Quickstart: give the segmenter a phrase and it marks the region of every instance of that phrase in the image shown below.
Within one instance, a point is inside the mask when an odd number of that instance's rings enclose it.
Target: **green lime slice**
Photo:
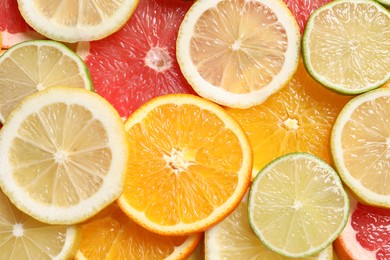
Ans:
[[[313,12],[308,21],[303,36],[302,48],[304,63],[312,77],[326,87],[336,92],[344,94],[360,94],[379,87],[390,79],[390,32],[389,28],[390,20],[390,12],[377,2],[370,0],[339,0],[330,2]]]
[[[49,40],[34,40],[23,42],[15,45],[9,49],[0,56],[0,122],[4,123],[9,114],[23,98],[48,87],[59,86],[83,88],[93,91],[93,85],[88,68],[82,59],[74,52],[62,43]]]
[[[338,236],[346,224],[349,213],[349,199],[335,170],[325,162],[314,156],[306,153],[293,153],[277,158],[269,164],[257,175],[252,184],[248,200],[248,216],[250,224],[253,230],[265,246],[282,255],[289,257],[307,257],[318,253],[330,245]]]

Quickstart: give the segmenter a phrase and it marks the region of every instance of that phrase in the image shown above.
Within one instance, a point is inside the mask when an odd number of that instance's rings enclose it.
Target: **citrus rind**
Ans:
[[[349,214],[349,198],[336,171],[324,161],[313,155],[306,153],[297,152],[281,156],[271,162],[261,170],[252,183],[248,199],[248,216],[249,222],[254,232],[266,247],[284,256],[293,258],[300,257],[309,257],[319,253],[332,244],[332,243],[340,234],[347,223]],[[269,225],[275,225],[278,220],[277,225],[281,225],[280,218],[285,218],[287,214],[292,215],[291,219],[285,221],[289,227],[282,226],[288,229],[288,237],[286,237],[269,230]],[[294,176],[277,176],[281,173],[275,168],[280,166],[279,170],[283,169],[283,172],[290,171],[293,165],[282,165],[286,163],[295,163],[299,160],[303,160],[309,165],[310,169],[305,168],[305,166],[294,166]],[[322,234],[317,230],[319,223],[325,224],[325,219],[338,222],[332,224],[332,230],[325,230]],[[308,203],[306,207],[317,210],[321,207],[320,202],[324,203],[325,200],[328,205],[324,205],[325,211],[318,212],[313,215],[309,214],[306,208],[304,213],[299,210]],[[293,252],[286,248],[288,243],[291,239],[296,240],[299,238],[301,242],[298,249],[294,240],[295,248]],[[274,222],[260,223],[258,217],[265,209],[270,213],[267,221]],[[278,179],[286,185],[291,185],[288,190],[279,183],[277,187],[271,182]],[[290,190],[293,186],[299,189],[296,185],[300,185],[302,189],[302,184],[306,184],[305,191],[301,190]],[[328,200],[324,199],[324,192],[333,194]],[[311,225],[312,230],[307,230],[311,227],[303,227],[305,220],[310,220],[307,225]],[[314,168],[318,176],[305,176],[307,173],[314,174],[313,170]],[[303,237],[305,237],[306,249],[301,246]],[[321,190],[309,190],[322,184]],[[267,193],[268,199],[260,197]],[[306,195],[307,190],[315,194]],[[270,242],[270,239],[273,239],[278,242]],[[306,200],[304,196],[312,196]],[[337,219],[335,214],[337,211],[339,215]],[[269,216],[275,216],[270,221]],[[319,216],[324,219],[314,219]],[[261,205],[267,200],[266,205]],[[331,205],[334,201],[337,205]],[[317,235],[323,235],[322,239]],[[298,200],[299,192],[301,196]],[[316,243],[315,247],[311,243]],[[281,245],[284,240],[284,246]],[[274,245],[279,242],[280,245]],[[298,231],[294,229],[298,227]],[[316,239],[320,241],[313,241]]]
[[[365,24],[370,23],[370,28],[383,27],[390,21],[390,12],[374,0],[340,0],[336,1],[332,1],[320,7],[311,14],[307,22],[302,39],[302,54],[305,66],[310,75],[323,86],[337,93],[349,95],[354,95],[363,93],[378,88],[387,82],[390,78],[389,58],[384,54],[380,57],[385,60],[381,61],[370,53],[386,53],[390,50],[386,41],[386,37],[390,39],[389,33],[385,30],[372,32],[362,40],[363,36],[352,38],[356,34],[362,31],[358,28],[351,28],[348,32],[342,22],[338,22],[339,28],[325,28],[322,33],[318,27],[322,26],[321,21],[317,22],[321,25],[316,24],[319,16],[335,7],[344,8],[347,4],[356,5],[366,5],[388,17],[387,22],[373,16],[372,21],[360,21],[359,26],[364,26],[364,32],[368,34],[369,31]],[[359,67],[360,72],[358,77],[374,75],[371,70],[379,69],[383,71],[379,78],[370,78],[370,82],[366,81],[364,86],[360,83],[352,88],[351,85],[354,80],[350,79],[349,72],[343,70],[353,67]],[[334,64],[325,63],[322,58],[322,66],[328,71],[319,73],[313,64],[311,52],[320,54]],[[360,64],[361,60],[350,60],[343,66],[340,65],[339,61],[348,56],[354,55],[360,59],[364,56],[365,59],[370,60],[371,64]],[[317,33],[317,37],[324,37],[317,42],[329,45],[321,48],[318,46],[312,51],[310,47],[312,33]],[[334,79],[329,78],[335,74],[333,70],[340,70],[339,74],[343,72],[343,79],[348,78],[350,82],[346,83],[338,82]],[[373,10],[367,11],[362,11],[355,7],[353,9],[363,17],[366,12],[374,14]],[[366,48],[364,53],[355,54],[355,51],[361,48]],[[345,17],[338,18],[349,22],[354,20]],[[334,20],[323,16],[323,20],[332,21]],[[337,33],[338,39],[332,39]],[[346,8],[344,15],[349,15]],[[338,15],[332,14],[336,19]],[[371,44],[366,44],[368,40]],[[338,75],[333,77],[342,77]],[[376,38],[371,38],[375,35]],[[343,46],[342,51],[340,46]],[[375,67],[373,64],[375,60]]]
[[[105,1],[94,1],[84,0],[72,1],[68,0],[57,2],[56,3],[36,0],[18,0],[19,9],[26,22],[34,29],[41,34],[51,39],[64,42],[68,42],[89,41],[101,39],[119,30],[127,21],[131,16],[138,5],[139,0]],[[89,17],[87,21],[84,16],[92,12],[91,7],[95,8],[95,17]],[[53,10],[53,5],[57,5],[56,10]],[[109,9],[110,14],[103,12]],[[92,5],[89,7],[84,7],[84,5]],[[61,14],[60,18],[55,16]],[[82,10],[86,13],[81,14]]]
[[[121,118],[117,112],[104,98],[93,92],[84,89],[65,87],[51,87],[33,94],[25,98],[12,112],[0,132],[0,165],[2,166],[0,170],[0,186],[16,207],[27,214],[43,222],[51,224],[74,224],[83,221],[96,213],[119,197],[123,189],[124,178],[127,171],[127,164],[129,147]],[[85,199],[81,199],[76,203],[64,206],[51,204],[32,197],[28,192],[19,185],[13,175],[14,169],[11,161],[14,157],[23,156],[23,151],[11,157],[10,151],[12,150],[14,140],[19,137],[18,130],[26,119],[32,115],[36,115],[43,108],[59,103],[64,104],[69,107],[74,106],[80,106],[87,110],[92,116],[93,120],[100,122],[105,127],[107,143],[107,146],[110,150],[111,161],[104,177],[98,176],[104,180],[97,190]],[[39,144],[33,144],[41,147]]]
[[[300,30],[298,24],[285,3],[279,0],[256,0],[250,2],[257,2],[270,8],[275,14],[278,20],[285,29],[288,41],[287,48],[284,55],[284,64],[280,70],[268,84],[257,90],[251,91],[247,93],[238,93],[230,92],[214,85],[201,76],[191,57],[190,44],[193,35],[197,22],[204,12],[216,8],[219,3],[227,0],[197,0],[189,10],[183,20],[179,29],[176,47],[176,54],[181,71],[194,90],[201,96],[224,106],[239,108],[248,108],[262,103],[271,95],[288,83],[293,76],[298,67],[300,48]]]
[[[363,186],[361,182],[353,177],[350,172],[343,159],[344,153],[342,147],[342,132],[345,126],[350,119],[353,112],[362,104],[368,102],[374,102],[374,99],[386,97],[390,103],[390,88],[381,88],[379,89],[373,90],[358,96],[349,101],[341,111],[333,127],[331,135],[331,151],[334,163],[339,175],[343,181],[357,198],[362,202],[381,207],[390,208],[390,195],[385,195],[379,194]],[[389,163],[383,165],[382,174],[388,174],[389,172]],[[390,146],[390,135],[387,138],[387,145],[384,141],[384,145]],[[382,118],[384,124],[389,122],[389,118]],[[387,156],[389,153],[389,148],[387,148]]]

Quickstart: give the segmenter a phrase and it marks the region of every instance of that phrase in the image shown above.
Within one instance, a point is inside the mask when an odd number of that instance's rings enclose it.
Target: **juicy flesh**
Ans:
[[[323,75],[325,80],[334,84],[339,85],[346,89],[358,89],[381,81],[385,75],[389,73],[390,69],[390,60],[388,54],[390,50],[390,31],[389,29],[390,19],[389,15],[382,11],[380,11],[370,3],[354,3],[350,2],[335,6],[319,13],[315,20],[315,25],[311,34],[311,39],[309,43],[310,51],[311,63],[314,69],[318,74]]]
[[[342,146],[344,163],[350,174],[367,189],[382,195],[390,195],[390,190],[388,185],[390,181],[390,96],[363,103],[354,111],[343,129],[341,142]]]
[[[335,234],[340,227],[341,220],[344,219],[344,209],[345,201],[342,195],[342,185],[336,181],[335,176],[330,174],[328,169],[322,167],[316,162],[303,158],[288,158],[281,162],[262,174],[263,178],[257,183],[258,190],[254,195],[253,220],[265,239],[276,248],[297,254],[316,247],[323,246],[322,243]]]
[[[304,67],[303,63],[300,61],[298,69],[293,78],[287,86],[271,97],[261,105],[244,110],[227,108],[227,111],[241,124],[248,136],[252,145],[254,156],[254,172],[255,174],[274,159],[282,155],[293,152],[308,152],[317,156],[331,164],[329,145],[330,132],[337,115],[350,98],[350,97],[338,95],[326,89],[311,78]]]
[[[122,259],[129,255],[134,259],[162,259],[172,254],[176,247],[180,246],[186,239],[186,237],[173,236],[167,237],[152,233],[137,225],[114,204],[113,204],[83,225],[81,229],[83,238],[80,246],[80,250],[87,259]]]
[[[38,11],[45,17],[60,25],[69,26],[92,26],[102,24],[106,18],[112,16],[121,6],[124,0],[109,1],[105,0],[53,0],[49,1],[43,0],[34,0],[34,3]]]
[[[287,48],[287,38],[285,30],[271,9],[263,4],[256,1],[226,0],[219,3],[216,8],[210,9],[203,13],[196,24],[190,47],[191,58],[201,76],[213,85],[233,93],[246,93],[261,89],[269,84],[280,71],[285,61],[285,52]]]
[[[237,185],[239,171],[243,163],[241,146],[235,134],[218,118],[210,112],[193,105],[182,105],[168,104],[161,106],[150,113],[139,123],[133,126],[128,132],[130,143],[130,166],[132,170],[127,176],[125,196],[127,201],[137,210],[144,213],[148,218],[162,225],[174,225],[182,223],[189,223],[206,218],[216,208],[226,201],[233,193]]]
[[[110,167],[111,154],[105,129],[101,122],[93,118],[92,114],[83,107],[76,105],[68,105],[61,103],[56,103],[43,108],[38,112],[33,114],[26,119],[19,129],[10,151],[10,162],[13,168],[13,177],[20,187],[26,191],[32,199],[48,204],[59,206],[68,206],[75,205],[91,196],[103,185],[103,180]]]
[[[36,259],[46,259],[48,260],[60,253],[65,243],[66,231],[66,226],[49,225],[40,222],[30,217],[17,209],[1,191],[0,194],[0,226],[1,230],[0,235],[0,259],[29,259],[32,255]]]
[[[65,55],[56,48],[48,46],[42,46],[30,45],[16,50],[0,64],[0,118],[1,116],[4,120],[20,101],[25,97],[45,88],[55,86],[68,86],[84,88],[85,84],[83,78],[80,74],[79,67],[73,59]]]

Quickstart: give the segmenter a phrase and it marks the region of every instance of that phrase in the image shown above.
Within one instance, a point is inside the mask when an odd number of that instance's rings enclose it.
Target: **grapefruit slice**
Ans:
[[[303,33],[305,27],[308,19],[313,11],[314,11],[323,5],[332,1],[333,0],[283,0],[286,4],[296,19],[298,24],[300,28],[301,33]]]
[[[85,61],[90,70],[96,91],[114,105],[123,118],[127,118],[134,110],[147,101],[155,97],[171,93],[194,93],[194,92],[181,73],[177,63],[175,51],[176,37],[180,23],[192,3],[191,1],[149,0],[141,0],[134,14],[121,30],[105,39],[91,42],[87,54],[79,54],[85,57]]]
[[[383,260],[390,259],[390,237],[389,233],[390,221],[390,209],[385,209],[361,204],[352,198],[350,198],[350,215],[346,226],[340,236],[335,240],[334,245],[335,250],[341,259],[354,259],[377,260]]]
[[[0,3],[0,37],[2,41],[2,48],[6,49],[14,45],[23,41],[35,39],[42,39],[45,37],[33,30],[25,21],[21,15],[19,10],[17,1],[13,0],[2,0]]]

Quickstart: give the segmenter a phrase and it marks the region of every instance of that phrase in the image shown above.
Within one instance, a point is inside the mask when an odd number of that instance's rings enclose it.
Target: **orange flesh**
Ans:
[[[170,236],[168,237],[155,234],[144,229],[136,224],[125,215],[116,204],[112,204],[87,222],[82,225],[82,241],[80,246],[80,250],[87,259],[123,259],[129,256],[133,259],[162,259],[172,254],[175,248],[183,244],[187,238],[186,236]],[[192,252],[185,252],[186,255]]]
[[[201,109],[194,105],[183,105],[165,104],[152,111],[139,123],[131,127],[128,133],[131,148],[130,155],[130,169],[125,182],[125,191],[123,195],[131,206],[143,213],[152,221],[162,225],[173,225],[183,223],[191,223],[205,218],[211,214],[213,210],[225,202],[234,193],[238,180],[237,173],[243,164],[241,147],[237,138],[230,129],[226,128],[223,122],[209,111]]]
[[[355,110],[350,119],[345,125],[341,134],[342,147],[345,165],[352,177],[361,182],[363,186],[370,190],[375,190],[376,193],[387,196],[390,195],[390,191],[387,186],[390,181],[390,175],[388,174],[390,149],[390,99],[388,96],[379,98],[374,101],[366,102],[362,104]]]
[[[261,89],[270,83],[274,76],[279,73],[285,61],[285,52],[287,48],[287,38],[285,30],[272,10],[263,4],[256,1],[228,0],[219,3],[215,8],[207,10],[199,19],[194,30],[194,35],[191,40],[190,51],[192,60],[202,77],[213,85],[233,93],[246,93]]]

